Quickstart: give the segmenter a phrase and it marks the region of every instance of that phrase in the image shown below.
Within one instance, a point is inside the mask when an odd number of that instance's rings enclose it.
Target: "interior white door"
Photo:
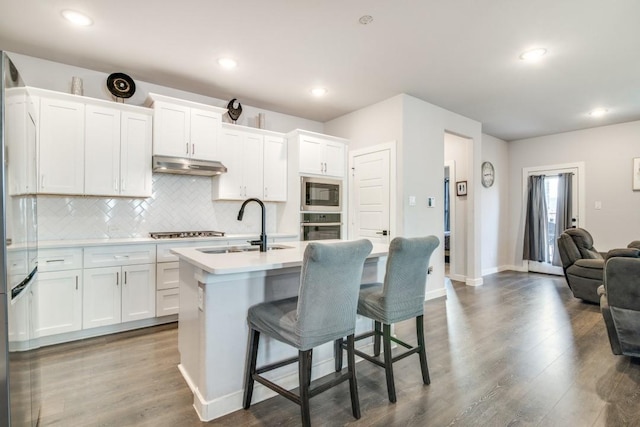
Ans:
[[[352,168],[353,206],[352,217],[352,229],[354,233],[354,238],[366,238],[375,243],[388,243],[390,234],[390,149],[384,149],[354,156]]]

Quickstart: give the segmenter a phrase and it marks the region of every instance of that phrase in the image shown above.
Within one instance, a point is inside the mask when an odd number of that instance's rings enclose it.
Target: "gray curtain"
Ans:
[[[558,250],[557,244],[557,240],[560,235],[565,230],[572,227],[572,219],[573,215],[572,208],[572,200],[573,196],[572,191],[572,183],[573,173],[560,173],[558,179],[558,185],[555,229],[553,233],[551,233],[553,236],[553,260],[552,264],[555,266],[562,266],[562,264]]]
[[[545,175],[529,176],[528,183],[528,193],[523,252],[523,259],[540,262],[549,262],[548,237],[548,224],[547,207],[545,193]]]

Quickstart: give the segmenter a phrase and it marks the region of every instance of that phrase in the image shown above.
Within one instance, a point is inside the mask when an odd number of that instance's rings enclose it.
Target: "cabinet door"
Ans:
[[[39,176],[38,191],[42,193],[63,194],[83,194],[84,186],[84,105],[79,102],[41,98],[40,103],[39,158]]]
[[[325,144],[325,166],[324,171],[325,175],[329,175],[337,177],[344,177],[345,173],[345,146],[343,143],[327,141]]]
[[[273,136],[264,136],[264,201],[287,201],[287,142],[285,138]]]
[[[5,103],[5,142],[7,154],[7,163],[8,189],[10,195],[27,194],[36,192],[35,182],[37,178],[36,165],[36,139],[37,131],[34,118],[28,107],[29,98],[22,92],[11,92],[8,88]]]
[[[117,109],[92,105],[85,105],[85,169],[84,186],[85,194],[106,196],[119,195],[120,185],[120,151],[121,113]]]
[[[301,173],[323,174],[324,168],[324,146],[322,141],[311,137],[301,137],[299,143],[299,169]]]
[[[221,123],[221,114],[193,108],[191,110],[191,121],[190,138],[191,150],[190,155],[192,158],[206,160],[218,160],[218,145]]]
[[[155,287],[155,264],[148,264],[146,265],[137,265],[122,267],[123,280],[122,289],[122,322],[132,321],[154,317],[155,313],[156,292]]]
[[[152,173],[151,160],[152,150],[151,127],[151,116],[145,114],[130,112],[122,112],[120,143],[121,150],[120,169],[120,194],[124,196],[146,197],[150,197],[152,193]]]
[[[72,270],[38,273],[38,294],[36,332],[36,336],[41,337],[56,334],[80,330],[82,326],[82,270]]]
[[[242,166],[242,181],[244,189],[244,197],[247,198],[251,197],[263,199],[263,136],[247,133],[243,135],[243,152],[241,160]]]
[[[157,101],[154,105],[153,136],[153,155],[160,155],[184,157],[189,155],[191,151],[189,141],[190,115],[190,108]]]
[[[121,293],[120,289],[122,280],[121,267],[104,267],[102,268],[96,268],[84,269],[83,280],[84,289],[83,292],[83,308],[82,325],[83,329],[120,323],[121,319]]]
[[[243,133],[239,131],[223,129],[219,146],[219,159],[227,168],[227,172],[214,178],[212,187],[213,199],[239,200],[243,200],[245,196],[243,182],[243,161],[242,157]]]

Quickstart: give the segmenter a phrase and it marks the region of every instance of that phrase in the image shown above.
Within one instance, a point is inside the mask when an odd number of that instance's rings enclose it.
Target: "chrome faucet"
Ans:
[[[266,215],[264,203],[260,200],[256,198],[249,198],[243,202],[237,217],[238,221],[242,221],[245,207],[249,202],[253,201],[259,204],[261,208],[262,218],[262,227],[261,231],[260,240],[254,240],[248,242],[252,245],[259,245],[260,249],[260,252],[267,252],[267,237],[265,231],[266,219]]]

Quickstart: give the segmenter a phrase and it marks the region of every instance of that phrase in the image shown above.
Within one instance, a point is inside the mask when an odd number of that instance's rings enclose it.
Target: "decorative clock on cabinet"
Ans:
[[[494,167],[491,162],[486,161],[482,163],[481,171],[482,175],[481,180],[482,184],[485,188],[489,188],[494,184],[495,178],[495,171]]]

